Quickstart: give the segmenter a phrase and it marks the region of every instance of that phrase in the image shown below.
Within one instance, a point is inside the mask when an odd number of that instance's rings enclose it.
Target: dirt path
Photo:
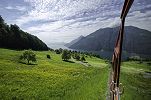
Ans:
[[[85,63],[81,61],[76,61],[75,59],[71,58],[73,62],[81,64],[87,67],[92,66],[88,63]]]

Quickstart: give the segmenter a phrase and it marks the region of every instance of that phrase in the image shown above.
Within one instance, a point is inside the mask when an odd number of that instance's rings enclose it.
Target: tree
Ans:
[[[0,15],[0,28],[4,27],[4,21],[2,17]]]
[[[63,60],[66,61],[70,59],[71,59],[71,54],[68,50],[64,49],[66,50],[63,50],[62,57]]]
[[[56,54],[60,54],[61,52],[57,49],[55,50]]]
[[[28,49],[37,50],[48,50],[48,49],[47,45],[43,42],[37,37],[26,32],[25,32],[18,27],[20,26],[15,25],[17,24],[11,25],[10,26],[6,24],[1,15],[0,17],[0,47],[3,48],[15,49],[20,50]]]
[[[76,54],[74,55],[76,60],[79,61],[80,59],[80,55],[78,53],[74,53]]]
[[[27,60],[28,65],[30,62],[30,61],[35,62],[36,62],[36,56],[30,48],[29,50],[25,50],[24,52],[20,57],[21,61],[23,58],[23,60]]]
[[[4,20],[0,14],[0,23],[4,23]]]
[[[62,53],[63,49],[61,48],[59,48],[59,52]]]
[[[80,61],[78,60],[80,60],[80,56],[78,54],[76,57],[76,60]]]
[[[86,61],[85,57],[83,56],[82,55],[81,60],[82,62]]]
[[[19,26],[15,25],[17,24],[12,25],[11,23],[10,28],[11,30],[17,38],[20,37],[20,30]]]
[[[17,32],[21,30],[20,29],[19,26],[15,24],[13,26],[11,23],[10,28],[13,32]]]

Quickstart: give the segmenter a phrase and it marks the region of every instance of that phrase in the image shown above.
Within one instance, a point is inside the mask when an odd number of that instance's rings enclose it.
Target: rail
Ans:
[[[123,7],[122,12],[120,17],[121,21],[119,32],[116,42],[113,55],[112,58],[112,70],[110,84],[110,99],[113,100],[120,100],[120,95],[123,94],[124,90],[124,88],[120,82],[119,84],[120,72],[121,59],[122,51],[123,39],[124,33],[124,29],[125,19],[132,5],[134,0],[125,0]]]

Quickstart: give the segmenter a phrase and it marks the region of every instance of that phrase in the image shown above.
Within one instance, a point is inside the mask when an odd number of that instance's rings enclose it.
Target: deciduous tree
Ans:
[[[21,61],[23,58],[23,60],[27,60],[28,65],[30,62],[30,61],[35,62],[36,62],[36,56],[32,50],[30,48],[29,50],[25,50],[24,52],[20,57]]]
[[[68,50],[64,49],[66,50],[63,50],[62,57],[63,60],[68,61],[70,58],[71,60],[71,54]]]

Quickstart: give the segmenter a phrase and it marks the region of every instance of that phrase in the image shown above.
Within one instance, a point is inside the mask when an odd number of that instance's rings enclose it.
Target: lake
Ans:
[[[68,47],[64,46],[66,43],[49,43],[48,46],[49,47],[53,49],[60,49],[58,48],[66,49],[70,49]]]

